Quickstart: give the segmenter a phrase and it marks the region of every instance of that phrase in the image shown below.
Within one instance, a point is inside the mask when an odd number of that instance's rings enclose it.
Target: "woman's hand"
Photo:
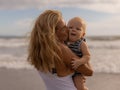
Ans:
[[[81,64],[82,66],[82,64],[81,60],[76,58],[72,58],[71,64],[73,69],[76,70]]]

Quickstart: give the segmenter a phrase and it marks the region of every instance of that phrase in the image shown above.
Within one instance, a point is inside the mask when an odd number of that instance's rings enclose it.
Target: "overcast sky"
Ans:
[[[34,23],[34,21],[39,14],[43,11],[47,9],[56,9],[61,11],[66,22],[71,18],[75,16],[79,16],[83,18],[87,23],[87,34],[88,36],[95,35],[120,35],[120,0],[0,0],[0,35],[8,36],[9,35],[23,36],[29,33],[31,30]]]

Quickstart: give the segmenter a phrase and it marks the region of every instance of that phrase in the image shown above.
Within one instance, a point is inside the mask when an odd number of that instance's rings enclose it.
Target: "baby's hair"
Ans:
[[[82,23],[82,27],[85,33],[86,29],[86,24],[85,20],[80,17],[74,17],[68,21],[68,23],[72,21],[72,20],[76,20]]]

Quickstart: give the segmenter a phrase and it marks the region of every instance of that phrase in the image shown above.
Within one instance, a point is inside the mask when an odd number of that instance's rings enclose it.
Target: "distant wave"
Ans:
[[[98,40],[96,41],[89,40],[87,41],[89,48],[95,48],[99,49],[103,48],[108,49],[120,49],[120,40],[117,40],[113,41],[115,40],[111,41],[100,41]]]
[[[26,56],[19,57],[15,56],[17,57],[7,54],[9,55],[0,55],[0,67],[4,67],[10,69],[8,68],[19,69],[33,69],[33,65],[32,67],[26,60]]]
[[[28,41],[24,39],[19,39],[15,38],[13,39],[0,39],[0,47],[16,47],[23,46],[27,46]]]
[[[91,55],[91,59],[90,61],[92,65],[95,72],[99,72],[112,73],[120,73],[120,41],[119,39],[115,40],[95,40],[87,39],[87,43],[90,49]],[[0,38],[0,67],[10,68],[19,69],[33,69],[33,66],[32,66],[28,63],[26,59],[27,59],[27,53],[26,49],[28,41],[25,40],[27,39],[21,38],[16,38],[8,39]]]
[[[98,41],[107,41],[120,40],[120,36],[89,36],[85,38],[95,41],[97,40]]]
[[[92,38],[92,41],[89,37],[87,40],[87,41],[89,48],[105,48],[112,49],[116,49],[120,48],[120,40],[93,40]],[[18,38],[6,39],[2,38],[1,40],[0,38],[0,47],[7,47],[5,48],[14,47],[27,47],[28,45],[28,40],[24,38]]]
[[[94,72],[98,72],[111,73],[120,73],[120,55],[119,57],[120,50],[118,51],[114,50],[116,51],[111,52],[111,50],[106,52],[103,50],[105,49],[101,49],[99,50],[90,50],[92,51],[91,54],[91,61],[90,61],[93,67],[94,71]],[[2,54],[4,55],[0,55],[0,67],[4,67],[10,69],[10,68],[13,69],[34,69],[34,67],[28,63],[26,59],[27,57],[27,55],[24,55],[20,57],[7,54]],[[104,51],[105,53],[103,53]]]

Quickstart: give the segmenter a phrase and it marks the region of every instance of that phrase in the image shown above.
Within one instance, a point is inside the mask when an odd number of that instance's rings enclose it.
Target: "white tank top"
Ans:
[[[39,71],[39,73],[44,82],[46,86],[46,89],[49,90],[77,90],[75,86],[74,85],[72,78],[72,76],[73,74],[63,77],[59,77],[55,74],[48,73],[44,73]]]

